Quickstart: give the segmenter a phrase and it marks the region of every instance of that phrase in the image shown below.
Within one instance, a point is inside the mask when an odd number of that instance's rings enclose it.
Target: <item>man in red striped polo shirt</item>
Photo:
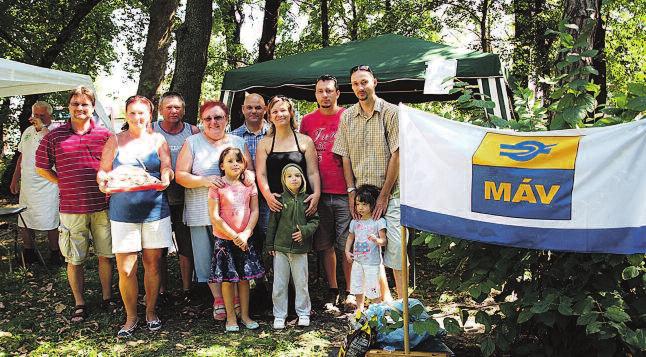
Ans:
[[[49,132],[42,140],[36,154],[36,169],[38,174],[59,186],[60,198],[60,215],[59,242],[61,253],[66,258],[68,279],[75,301],[75,307],[71,317],[72,322],[81,322],[88,316],[84,296],[84,269],[83,264],[87,258],[90,240],[90,234],[95,253],[98,257],[99,269],[99,276],[102,287],[103,307],[111,306],[112,257],[113,258],[108,211],[108,201],[106,195],[99,191],[96,177],[104,144],[111,134],[105,127],[95,126],[93,117],[95,98],[94,92],[87,87],[79,86],[71,91],[68,101],[68,106],[71,118],[69,122]]]

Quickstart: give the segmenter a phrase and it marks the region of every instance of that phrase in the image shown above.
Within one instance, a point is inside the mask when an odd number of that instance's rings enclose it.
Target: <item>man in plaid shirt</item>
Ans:
[[[388,242],[384,256],[384,265],[393,270],[398,297],[402,296],[401,284],[402,280],[401,271],[402,267],[400,225],[400,213],[398,177],[399,172],[398,111],[397,106],[377,97],[375,91],[377,81],[370,67],[365,64],[351,68],[351,82],[352,88],[359,102],[346,110],[342,115],[333,149],[334,153],[342,157],[344,173],[349,199],[349,205],[353,217],[358,220],[358,215],[355,210],[355,193],[356,187],[366,184],[374,185],[380,188],[380,193],[373,212],[373,220],[383,216],[386,220]],[[385,301],[392,299],[387,282],[385,272],[381,272],[380,277],[382,297]]]

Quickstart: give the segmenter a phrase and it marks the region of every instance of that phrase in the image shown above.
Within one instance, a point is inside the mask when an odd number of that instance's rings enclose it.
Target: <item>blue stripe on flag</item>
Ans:
[[[596,229],[570,229],[526,227],[507,225],[473,220],[422,210],[401,204],[401,223],[405,226],[444,235],[487,243],[533,249],[594,253],[633,254],[646,252],[646,227],[631,227]]]

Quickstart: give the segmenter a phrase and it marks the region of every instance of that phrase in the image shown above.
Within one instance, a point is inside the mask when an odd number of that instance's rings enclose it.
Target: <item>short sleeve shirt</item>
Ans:
[[[186,138],[186,147],[190,150],[193,160],[191,167],[191,174],[198,176],[222,175],[219,166],[219,158],[222,151],[228,147],[235,147],[244,152],[245,147],[245,143],[243,139],[239,137],[227,134],[225,138],[220,140],[220,145],[216,147],[210,144],[203,132]],[[185,188],[184,217],[184,221],[187,226],[207,226],[211,225],[208,209],[208,193],[209,189],[205,187]]]
[[[18,151],[22,154],[21,163],[21,176],[32,175],[37,175],[35,171],[35,164],[36,152],[43,138],[47,134],[42,130],[37,132],[33,125],[27,127],[21,136],[18,146]],[[48,130],[53,130],[55,127],[53,123],[48,126]]]
[[[336,154],[350,159],[357,187],[364,184],[370,184],[381,188],[384,184],[389,160],[393,153],[399,149],[398,107],[377,97],[372,117],[367,117],[358,103],[352,106],[343,112],[336,138],[332,151]],[[398,183],[397,181],[392,191],[397,191]]]
[[[253,133],[247,128],[246,123],[231,132],[231,134],[243,138],[251,155],[253,165],[255,168],[256,149],[259,141],[264,138],[266,134],[269,129],[269,124],[265,121],[263,121],[263,126],[258,134]]]
[[[359,263],[367,265],[377,265],[381,264],[381,260],[380,247],[375,243],[367,238],[372,235],[379,239],[379,230],[386,230],[386,222],[384,218],[381,218],[377,220],[372,219],[364,220],[352,220],[349,227],[349,232],[355,235],[353,246],[353,259]]]
[[[246,186],[240,182],[240,184],[232,185],[227,184],[221,188],[213,187],[209,189],[209,199],[213,199],[218,200],[220,217],[236,232],[239,233],[245,229],[249,221],[251,211],[250,206],[251,196],[258,196],[256,185]],[[213,230],[215,236],[222,239],[229,239],[224,232],[219,231],[214,225]]]
[[[108,208],[107,196],[99,190],[96,178],[103,148],[111,134],[106,128],[94,125],[92,120],[90,129],[82,134],[75,133],[69,122],[51,131],[44,136],[36,152],[36,167],[50,170],[55,166],[59,181],[60,203],[60,213],[82,214],[102,211]]]
[[[301,123],[300,132],[310,137],[314,142],[318,156],[319,169],[322,186],[321,193],[334,194],[347,194],[347,188],[343,173],[342,160],[340,156],[333,154],[332,149],[337,134],[340,118],[345,108],[341,108],[335,115],[324,115],[318,110],[304,116]]]

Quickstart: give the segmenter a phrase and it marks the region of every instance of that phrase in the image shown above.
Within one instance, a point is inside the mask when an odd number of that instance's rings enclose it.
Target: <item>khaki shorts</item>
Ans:
[[[396,270],[402,270],[402,255],[401,251],[402,247],[400,215],[400,198],[390,198],[384,217],[386,221],[386,227],[387,243],[384,255],[384,265],[389,268]]]
[[[91,240],[96,255],[110,258],[114,257],[112,250],[112,244],[110,230],[110,224],[108,216],[108,210],[84,214],[76,214],[60,213],[59,239],[59,243],[61,254],[65,257],[67,262],[74,265],[82,265],[88,257],[90,241]]]

